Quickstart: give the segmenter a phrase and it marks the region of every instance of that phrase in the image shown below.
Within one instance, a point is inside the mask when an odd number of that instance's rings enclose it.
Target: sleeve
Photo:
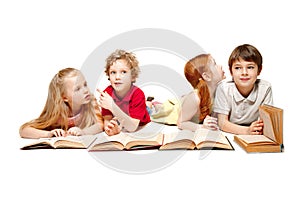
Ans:
[[[271,84],[270,84],[267,89],[265,95],[265,97],[262,103],[262,104],[271,105],[272,107],[273,103],[273,99],[272,90]]]
[[[142,90],[138,89],[134,92],[134,93],[132,97],[131,102],[129,113],[130,117],[140,120],[140,125],[144,125],[151,121],[148,113],[146,108],[145,97],[145,96]]]
[[[230,111],[230,106],[228,101],[228,97],[225,85],[225,82],[224,82],[220,84],[219,84],[216,90],[216,92],[213,107],[213,112],[214,112],[222,114],[229,115]]]

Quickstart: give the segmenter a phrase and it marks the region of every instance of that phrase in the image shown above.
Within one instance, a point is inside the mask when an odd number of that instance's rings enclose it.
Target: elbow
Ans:
[[[19,134],[21,138],[27,138],[26,133],[26,128],[26,127],[19,130]]]
[[[138,130],[140,122],[141,121],[137,119],[133,119],[131,122],[123,126],[126,130],[126,131],[130,132],[134,132]],[[122,122],[121,123],[122,125]]]
[[[180,129],[184,129],[182,127],[182,123],[179,119],[177,122],[177,127]]]
[[[132,133],[133,132],[137,131],[137,130],[139,126],[137,125],[138,126],[133,126],[126,129],[127,131]]]
[[[182,124],[179,122],[177,122],[177,125],[178,129],[182,129]]]

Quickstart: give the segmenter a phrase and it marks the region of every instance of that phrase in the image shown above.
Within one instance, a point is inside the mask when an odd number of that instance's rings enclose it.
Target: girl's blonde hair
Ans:
[[[20,128],[21,131],[24,128],[29,126],[37,129],[46,130],[51,130],[57,128],[68,130],[68,118],[71,114],[71,105],[63,100],[63,95],[66,93],[65,80],[66,77],[72,77],[77,76],[82,73],[78,70],[73,68],[66,68],[61,70],[54,76],[49,85],[47,101],[42,112],[38,118],[30,121],[24,124]],[[93,95],[91,100],[88,104],[84,104],[81,111],[82,117],[80,124],[76,124],[74,125],[82,129],[88,127],[92,125],[98,121],[97,119],[101,118],[101,114],[94,108],[98,109],[96,100]]]
[[[106,64],[105,71],[106,74],[109,78],[109,72],[110,68],[113,64],[115,62],[120,59],[122,59],[126,61],[129,66],[131,70],[131,74],[133,79],[136,80],[134,79],[138,78],[139,72],[140,72],[139,63],[135,55],[131,52],[127,52],[124,50],[122,50],[118,49],[110,55],[106,60]]]
[[[199,118],[200,122],[202,122],[206,116],[210,114],[211,110],[211,99],[209,90],[207,84],[203,78],[201,74],[206,71],[208,70],[208,66],[210,61],[209,57],[211,56],[208,54],[200,54],[187,62],[184,69],[184,73],[186,78],[190,83],[193,87],[193,88],[198,90],[198,95],[200,99],[200,106],[199,104],[200,114]]]

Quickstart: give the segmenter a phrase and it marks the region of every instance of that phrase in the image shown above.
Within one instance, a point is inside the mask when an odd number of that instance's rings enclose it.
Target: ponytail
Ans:
[[[197,91],[198,89],[198,93],[200,100],[200,106],[199,104],[200,112],[199,121],[202,122],[205,118],[206,116],[210,114],[211,104],[211,99],[209,90],[206,82],[201,78],[199,81],[198,85],[196,87]]]
[[[209,90],[206,81],[203,80],[201,73],[203,73],[206,67],[209,60],[209,54],[202,54],[195,57],[186,63],[184,70],[184,73],[186,78],[190,83],[194,89],[197,89],[199,98],[200,100],[199,108],[200,112],[199,121],[202,122],[206,116],[210,114],[211,110],[211,99]]]

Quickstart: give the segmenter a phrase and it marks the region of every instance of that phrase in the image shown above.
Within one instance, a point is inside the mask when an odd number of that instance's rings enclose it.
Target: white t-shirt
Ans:
[[[259,106],[265,104],[269,105],[273,105],[273,99],[271,85],[269,82],[262,80],[258,79],[255,83],[254,87],[250,94],[246,98],[242,96],[235,85],[234,81],[223,80],[218,86],[216,92],[214,104],[214,109],[213,107],[214,112],[223,114],[228,115],[230,122],[241,125],[250,125],[254,121],[258,120],[259,116]]]

